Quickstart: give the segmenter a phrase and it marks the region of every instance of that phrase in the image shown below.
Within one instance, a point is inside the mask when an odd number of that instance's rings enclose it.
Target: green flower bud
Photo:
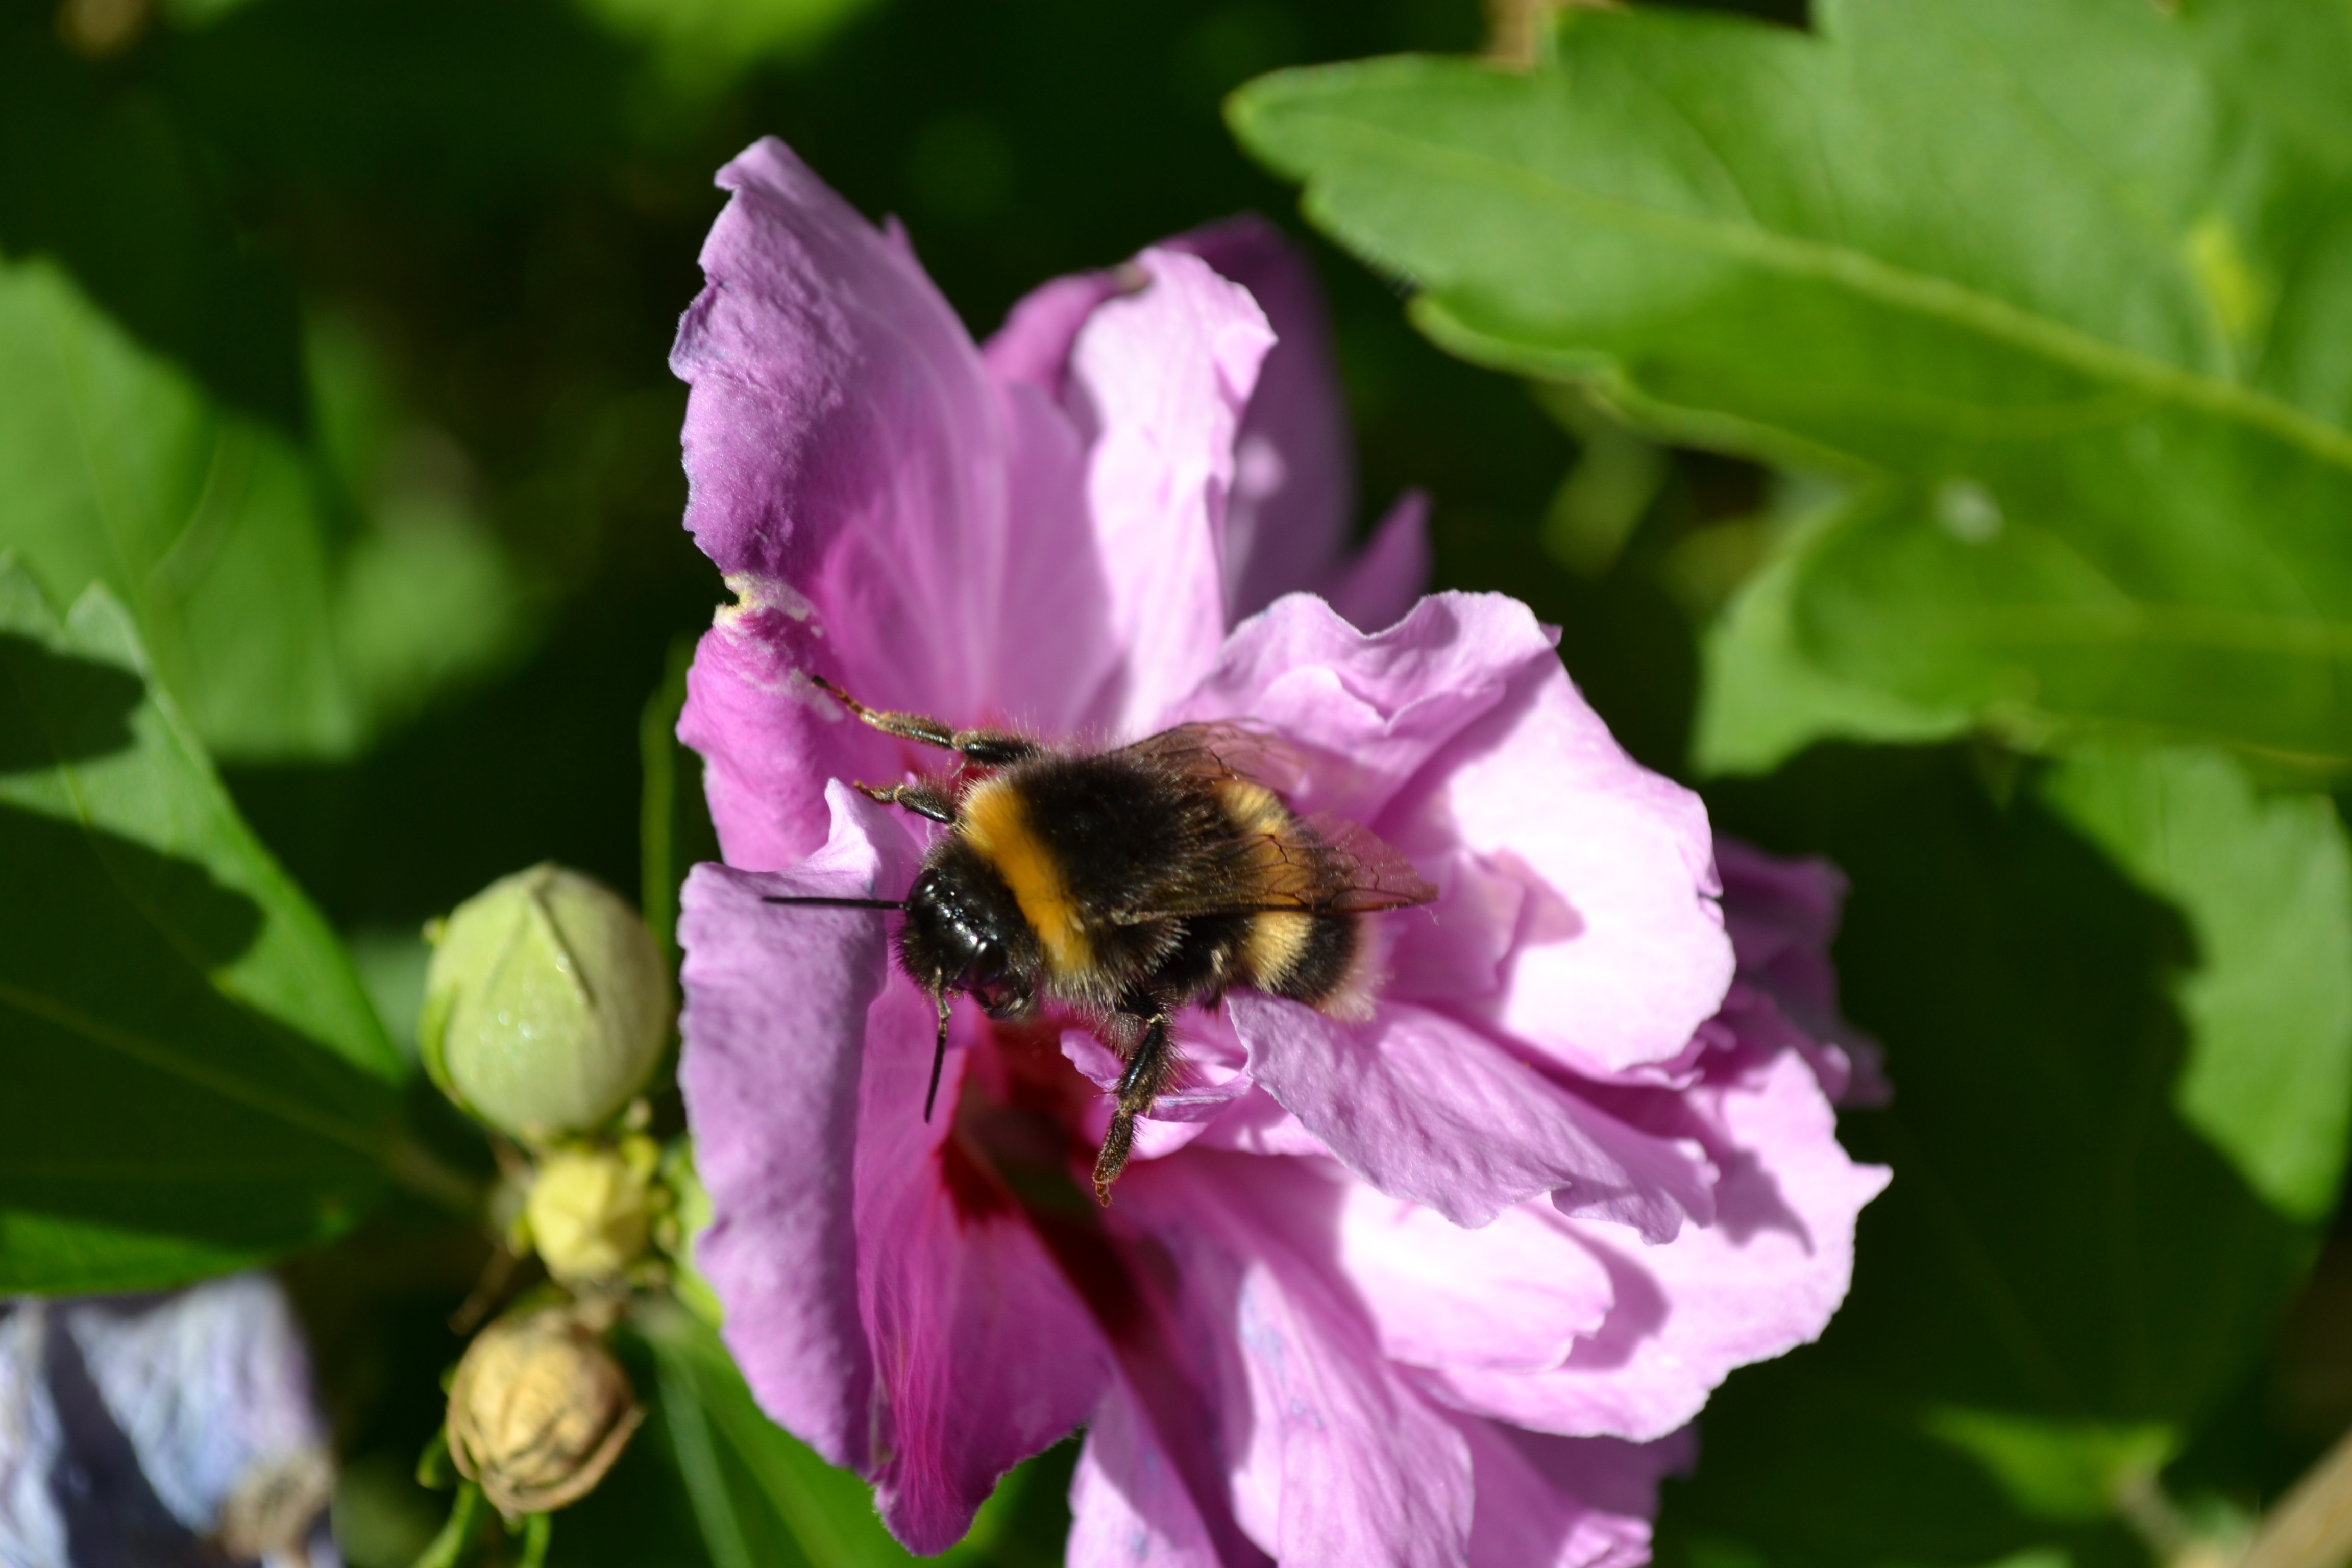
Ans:
[[[541,1159],[527,1198],[526,1215],[530,1240],[553,1278],[565,1284],[614,1282],[647,1250],[658,1204],[653,1178],[660,1154],[653,1141],[641,1135],[625,1140],[619,1149],[570,1149],[554,1152]]]
[[[571,1307],[549,1307],[500,1320],[483,1330],[469,1346],[450,1384],[446,1429],[450,1457],[459,1473],[480,1485],[488,1500],[509,1518],[559,1509],[589,1493],[609,1469],[645,1415],[625,1373],[591,1326]]]
[[[670,979],[648,928],[631,908],[600,883],[551,863],[497,881],[453,912],[436,932],[418,1032],[425,1065],[436,1084],[457,1104],[492,1126],[535,1143],[590,1131],[610,1121],[642,1089],[660,1058],[673,1005]]]

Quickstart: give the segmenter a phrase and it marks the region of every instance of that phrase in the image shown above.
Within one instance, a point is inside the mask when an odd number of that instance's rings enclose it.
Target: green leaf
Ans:
[[[695,649],[694,638],[680,637],[669,647],[664,681],[647,699],[638,719],[641,773],[640,821],[641,910],[674,967],[678,959],[676,928],[679,890],[688,868],[698,861],[721,858],[701,784],[702,758],[677,739],[677,727],[687,699],[687,678]]]
[[[157,673],[215,753],[243,760],[348,754],[435,689],[501,657],[515,638],[515,590],[495,544],[466,518],[429,496],[391,495],[357,532],[342,519],[341,485],[278,426],[215,401],[179,366],[131,339],[52,264],[0,265],[0,542],[63,601],[100,582],[132,613]],[[312,358],[337,455],[357,464],[377,454],[336,417],[346,384],[364,374],[348,340],[330,335]],[[381,442],[380,416],[363,433]]]
[[[305,424],[298,317],[291,282],[238,233],[218,163],[170,98],[136,74],[94,66],[68,52],[54,5],[16,5],[0,13],[0,253],[52,258],[138,340],[194,374],[215,396],[289,434]]]
[[[331,479],[328,493],[365,497],[363,523],[344,541],[331,586],[334,645],[366,727],[377,731],[409,718],[429,700],[514,656],[530,632],[521,585],[479,510],[478,479],[465,453],[447,434],[417,421],[402,407],[377,345],[353,323],[323,312],[308,323],[306,363],[318,415],[320,465]]]
[[[2227,1155],[2254,1189],[2293,1218],[2321,1220],[2336,1202],[2352,1125],[2352,851],[2332,801],[2321,795],[2261,796],[2231,757],[2211,752],[2098,748],[2074,754],[2044,780],[2043,797],[2141,887],[2181,909],[2197,945],[2199,964],[2179,985],[2179,1008],[2190,1029],[2189,1057],[2174,1091],[2180,1115]]]
[[[1703,774],[1765,773],[1820,739],[1912,742],[1947,739],[1970,729],[1972,718],[1963,708],[1927,708],[1823,668],[1809,656],[1797,633],[1794,599],[1814,553],[1851,519],[1867,510],[1875,498],[1867,494],[1829,501],[1804,514],[1776,520],[1779,538],[1762,565],[1747,577],[1703,637],[1703,676],[1691,746],[1691,764]]]
[[[2179,1447],[2178,1434],[2168,1426],[2051,1421],[1959,1407],[1942,1407],[1929,1411],[1922,1424],[1927,1432],[1974,1458],[1998,1482],[2012,1505],[2028,1517],[2086,1523],[2109,1517],[2130,1487],[2148,1484]]]
[[[1845,1012],[1886,1044],[1892,1106],[1843,1116],[1840,1137],[1856,1157],[1891,1164],[1893,1184],[1861,1216],[1853,1292],[1817,1345],[1732,1375],[1703,1415],[1698,1472],[1667,1489],[1659,1561],[1697,1563],[1729,1542],[1764,1563],[1832,1568],[1992,1563],[2028,1550],[2059,1551],[2083,1568],[2147,1561],[2125,1524],[2090,1499],[2147,1464],[2157,1431],[2193,1439],[2252,1375],[2316,1246],[2313,1230],[2279,1213],[2176,1107],[2175,1088],[2195,1047],[2179,985],[2197,947],[2177,911],[2126,877],[2036,789],[1986,779],[1982,749],[1823,746],[1764,779],[1711,784],[1707,803],[1718,830],[1834,858],[1854,887],[1836,951]]]
[[[752,67],[768,60],[793,60],[806,56],[841,26],[871,5],[873,0],[576,0],[582,11],[616,36],[651,45],[673,84],[698,94],[722,88]]]
[[[335,1234],[377,1198],[401,1146],[394,1116],[402,1068],[341,947],[244,825],[173,703],[154,688],[128,616],[103,587],[90,589],[61,624],[30,579],[0,552],[0,1290],[75,1291],[152,1287],[243,1266]]]
[[[756,1564],[797,1561],[816,1568],[861,1568],[914,1561],[881,1526],[867,1486],[853,1474],[835,1469],[761,1413],[714,1331],[701,1318],[674,1303],[656,1302],[639,1311],[634,1324],[653,1350],[658,1372],[661,1409],[714,1568],[752,1568]]]
[[[641,1304],[630,1321],[634,1337],[650,1350],[654,1368],[655,1417],[646,1433],[661,1433],[712,1567],[898,1568],[917,1562],[882,1526],[866,1483],[849,1472],[835,1469],[762,1414],[710,1323],[677,1301],[656,1300]],[[933,1561],[956,1568],[1044,1568],[1061,1563],[1068,1515],[1063,1500],[1075,1445],[1066,1444],[1017,1468],[1002,1479],[962,1542]]]
[[[1277,74],[1247,86],[1229,104],[1237,134],[1277,172],[1304,181],[1309,217],[1414,290],[1413,319],[1439,342],[1486,364],[1577,381],[1660,435],[1822,469],[1876,477],[1882,500],[1810,548],[1786,593],[1788,640],[1823,673],[1922,709],[2042,732],[2080,726],[2217,742],[2336,769],[2352,763],[2352,559],[2344,532],[2352,496],[2352,120],[2314,68],[2274,103],[2263,61],[2345,56],[2352,23],[2342,5],[2155,5],[2132,0],[1822,0],[1813,34],[1694,14],[1564,12],[1549,62],[1523,76],[1462,60],[1408,58]]]

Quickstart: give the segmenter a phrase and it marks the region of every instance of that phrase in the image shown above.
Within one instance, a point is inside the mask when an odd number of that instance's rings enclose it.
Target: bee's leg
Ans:
[[[955,731],[935,719],[911,713],[868,709],[827,679],[812,674],[809,679],[866,724],[883,732],[959,753],[965,761],[984,767],[1003,766],[1036,754],[1041,748],[1027,738],[1002,731],[983,730]]]
[[[1148,1113],[1172,1072],[1175,1059],[1170,1040],[1170,1022],[1165,1008],[1156,1010],[1145,1018],[1142,1038],[1128,1060],[1118,1085],[1116,1105],[1102,1143],[1093,1178],[1098,1203],[1107,1207],[1110,1202],[1109,1188],[1126,1164],[1132,1147],[1134,1118]]]
[[[854,787],[881,804],[898,805],[941,824],[953,825],[958,818],[953,800],[935,786],[925,783],[901,784],[885,787],[860,783]]]
[[[937,995],[938,1026],[934,1051],[923,1111],[923,1120],[927,1125],[931,1118],[941,1078],[950,1016],[950,1004],[948,993],[942,989]]]

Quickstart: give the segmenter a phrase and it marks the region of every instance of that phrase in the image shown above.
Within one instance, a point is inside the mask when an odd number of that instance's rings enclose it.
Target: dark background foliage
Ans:
[[[2182,986],[2216,955],[2098,808],[2084,758],[1991,724],[1935,744],[1818,743],[1760,778],[1697,777],[1691,763],[1704,632],[1764,552],[1755,528],[1788,489],[1754,458],[1645,440],[1578,395],[1464,363],[1413,330],[1396,289],[1297,222],[1296,187],[1251,162],[1220,116],[1226,93],[1270,69],[1409,50],[1475,51],[1489,21],[1470,0],[1212,0],[1139,6],[1047,0],[786,0],[668,8],[631,0],[7,0],[0,16],[0,243],[17,302],[0,310],[1,428],[100,408],[90,451],[197,517],[229,473],[283,531],[260,566],[188,564],[184,539],[142,545],[94,480],[112,552],[89,559],[42,441],[0,442],[0,538],[59,613],[93,580],[110,584],[227,785],[204,864],[159,858],[134,808],[86,844],[0,792],[0,978],[49,948],[99,950],[120,915],[75,880],[81,856],[174,893],[227,962],[331,946],[249,861],[238,814],[350,947],[381,1018],[322,1026],[367,1116],[405,1094],[415,1135],[461,1163],[480,1153],[388,1065],[412,1028],[424,921],[520,865],[560,859],[664,906],[667,868],[709,851],[688,758],[662,734],[678,655],[721,595],[679,524],[682,392],[664,361],[718,197],[710,173],[757,134],[779,133],[864,212],[902,216],[928,268],[977,335],[1035,283],[1244,207],[1283,220],[1315,253],[1332,297],[1370,514],[1410,485],[1432,493],[1440,583],[1514,592],[1561,626],[1570,670],[1638,758],[1701,786],[1720,826],[1778,851],[1833,857],[1855,885],[1839,957],[1851,1016],[1886,1042],[1895,1106],[1848,1117],[1848,1146],[1897,1173],[1864,1218],[1854,1296],[1821,1345],[1734,1376],[1703,1421],[1704,1464],[1666,1493],[1662,1555],[1692,1564],[2139,1563],[2176,1533],[2226,1535],[2271,1502],[2352,1415],[2352,1270],[2324,1242],[2328,1201],[2283,1212],[2173,1109],[2191,1030]],[[396,1203],[351,1237],[349,1215],[194,1226],[184,1253],[43,1251],[46,1218],[2,1233],[18,1289],[148,1282],[341,1234],[291,1260],[351,1466],[337,1519],[358,1568],[404,1561],[439,1505],[406,1479],[457,1344],[445,1321],[481,1266],[480,1244]],[[677,1457],[743,1416],[695,1344],[649,1332],[631,1352],[672,1442],[648,1440],[557,1536],[562,1562],[828,1561],[807,1539],[706,1543]],[[0,634],[0,665],[94,730],[76,758],[167,747],[104,628],[28,632]],[[1066,1447],[1024,1472],[968,1558],[1055,1561]],[[349,1183],[350,1144],[293,1152],[251,1202]],[[0,784],[50,758],[24,696],[0,714]],[[21,1106],[75,1102],[23,1043],[0,1048]],[[78,1211],[0,1162],[0,1206],[48,1217]],[[325,668],[337,679],[298,700],[273,670]],[[1801,5],[1756,4],[1749,14],[1802,29]],[[811,1508],[859,1506],[814,1478]]]

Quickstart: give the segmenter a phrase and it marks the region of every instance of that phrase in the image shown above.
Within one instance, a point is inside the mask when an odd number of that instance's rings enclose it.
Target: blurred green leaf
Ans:
[[[495,544],[426,480],[389,488],[370,526],[354,533],[321,467],[276,426],[213,401],[180,367],[133,341],[50,263],[0,264],[0,542],[62,599],[102,582],[131,609],[158,674],[213,752],[241,759],[347,754],[440,686],[499,657],[516,637],[516,593]],[[350,353],[318,355],[331,416]],[[351,437],[343,446],[353,459],[378,456]]]
[[[181,108],[137,71],[74,57],[66,45],[56,5],[19,3],[0,8],[0,254],[20,259],[37,255],[60,260],[89,295],[143,343],[174,360],[224,401],[289,435],[300,432],[306,418],[294,291],[287,279],[238,234],[219,168],[190,132]],[[140,9],[121,7],[126,45],[138,41]]]
[[[918,1562],[887,1533],[876,1512],[870,1488],[855,1475],[833,1468],[761,1413],[710,1323],[678,1302],[653,1300],[632,1315],[633,1333],[650,1348],[656,1371],[657,1418],[714,1568],[806,1564],[811,1568],[884,1568]],[[1062,1501],[1070,1455],[1066,1445],[1013,1469],[984,1505],[964,1542],[934,1560],[951,1568],[1044,1568],[1061,1562],[1068,1516]]]
[[[913,1561],[883,1529],[867,1486],[855,1475],[834,1468],[761,1412],[714,1331],[698,1315],[672,1303],[651,1303],[635,1316],[635,1326],[655,1351],[664,1420],[715,1568],[753,1568],[754,1564],[805,1563],[812,1568],[854,1568]]]
[[[156,669],[208,745],[224,755],[345,752],[360,739],[361,713],[332,647],[328,549],[313,477],[283,433],[213,403],[189,376],[130,339],[51,265],[0,267],[0,360],[13,367],[0,385],[0,542],[63,600],[103,581],[133,614]]]
[[[1865,477],[1878,489],[1792,562],[1780,637],[1824,675],[1933,714],[1958,711],[2032,735],[2078,725],[2218,742],[2336,769],[2352,760],[2352,559],[2342,532],[2352,508],[2352,101],[2298,66],[2299,90],[2273,102],[2263,61],[2346,58],[2352,23],[2343,7],[2229,0],[2179,8],[2124,0],[1822,0],[1813,33],[1674,12],[1564,11],[1549,62],[1523,76],[1464,60],[1399,58],[1283,73],[1250,84],[1229,105],[1241,139],[1276,171],[1305,182],[1309,217],[1415,293],[1413,318],[1437,342],[1485,364],[1590,385],[1634,422],[1674,439]]]
[[[687,679],[697,644],[691,636],[674,639],[667,654],[664,681],[646,700],[638,722],[641,769],[640,803],[640,907],[674,967],[679,955],[675,931],[680,886],[694,862],[721,858],[702,787],[702,759],[677,739],[677,727],[687,699]]]
[[[2336,1202],[2352,1121],[2352,852],[2332,801],[2323,795],[2261,796],[2230,756],[2211,752],[2097,747],[2074,754],[2044,780],[2043,797],[2145,889],[2180,907],[2197,943],[2200,964],[2179,983],[2179,1007],[2190,1028],[2190,1052],[2174,1094],[2180,1114],[2230,1158],[2254,1189],[2294,1219],[2322,1220]]]
[[[583,11],[616,36],[650,44],[675,81],[690,89],[708,89],[723,86],[745,70],[761,62],[802,57],[851,17],[868,7],[874,0],[576,0]]]
[[[153,79],[208,144],[247,177],[261,174],[296,211],[309,200],[381,202],[391,196],[417,201],[371,237],[429,268],[437,246],[404,230],[457,216],[478,222],[520,217],[550,182],[607,169],[622,151],[620,95],[629,74],[626,54],[562,0],[510,0],[491,6],[457,0],[295,0],[259,4],[196,0],[196,26],[154,38]],[[442,232],[442,244],[454,238],[479,258],[482,237]]]
[[[2178,1433],[2163,1425],[2119,1426],[2034,1419],[1961,1407],[1942,1407],[1928,1412],[1922,1425],[1928,1434],[1975,1458],[2021,1512],[2032,1518],[2085,1523],[2109,1517],[2128,1488],[2148,1483],[2179,1449]]]
[[[1977,750],[1817,747],[1767,779],[1711,785],[1709,809],[1718,827],[1772,847],[1829,854],[1853,881],[1837,957],[1846,1012],[1886,1043],[1893,1106],[1843,1117],[1840,1135],[1857,1157],[1890,1163],[1894,1183],[1862,1215],[1853,1291],[1817,1346],[1734,1374],[1705,1413],[1697,1475],[1666,1493],[1660,1562],[1700,1563],[1712,1543],[1736,1542],[1760,1562],[1831,1568],[1988,1563],[2027,1550],[2060,1551],[2078,1565],[2145,1563],[2145,1551],[2115,1516],[2093,1517],[2084,1489],[2145,1461],[2155,1431],[2192,1435],[2250,1374],[2315,1248],[2315,1235],[2275,1210],[2175,1107],[2191,1034],[2175,1001],[2198,953],[2179,914],[2123,875],[2033,788],[1990,788]]]
[[[75,1291],[152,1287],[246,1265],[339,1232],[377,1198],[400,1149],[395,1110],[402,1068],[340,943],[240,820],[176,709],[152,684],[131,620],[103,586],[89,589],[60,624],[30,578],[0,552],[0,1290]]]
[[[345,933],[346,946],[362,984],[389,1038],[404,1062],[415,1067],[418,1060],[417,1022],[422,1012],[425,981],[432,952],[420,928],[368,927]]]

